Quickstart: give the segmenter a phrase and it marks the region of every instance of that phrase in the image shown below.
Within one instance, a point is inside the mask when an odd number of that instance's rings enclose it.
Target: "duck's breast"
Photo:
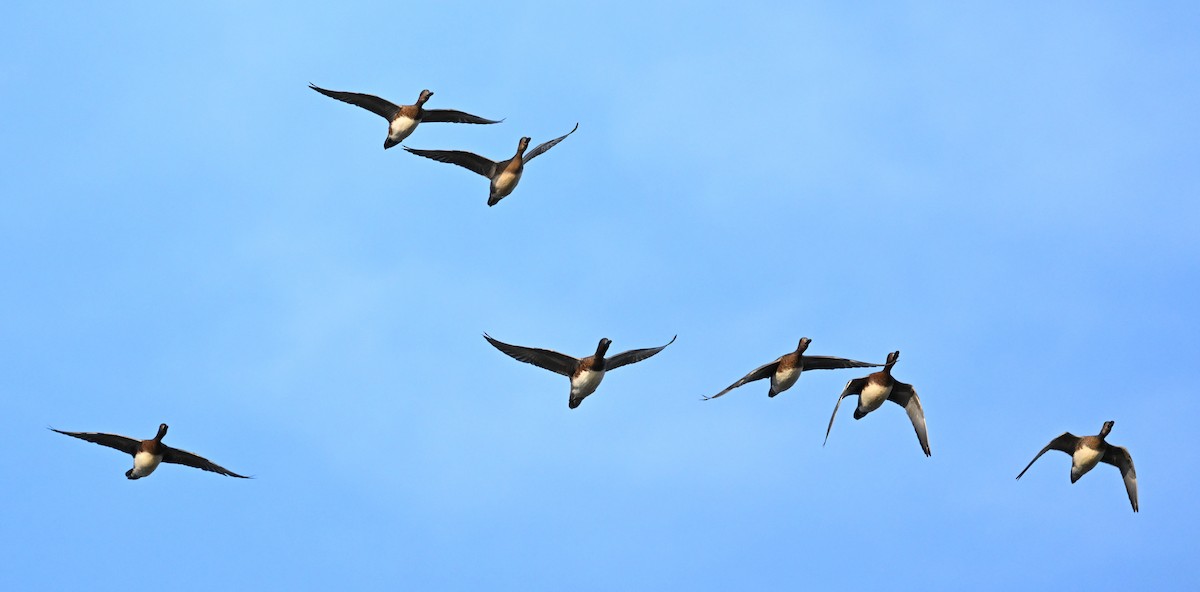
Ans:
[[[143,451],[138,451],[134,457],[134,468],[132,469],[133,475],[140,477],[144,477],[149,475],[158,467],[162,460],[162,456]]]
[[[416,129],[418,122],[414,119],[408,116],[400,115],[390,122],[388,135],[390,140],[397,142],[403,141],[406,138]]]
[[[602,380],[605,373],[603,370],[584,370],[571,379],[571,394],[572,398],[586,397],[594,392],[598,387]]]
[[[492,193],[497,196],[502,197],[509,195],[516,188],[521,176],[522,168],[518,166],[508,166],[492,181]]]
[[[1084,443],[1077,447],[1072,456],[1072,465],[1071,474],[1073,482],[1094,468],[1102,460],[1104,451],[1092,447]]]
[[[776,371],[771,377],[771,387],[774,392],[779,393],[784,391],[794,386],[801,374],[801,369],[795,366],[787,366],[780,364]]]
[[[886,385],[874,382],[869,382],[862,390],[860,394],[859,409],[865,413],[873,411],[881,407],[888,398],[892,389],[892,385]]]

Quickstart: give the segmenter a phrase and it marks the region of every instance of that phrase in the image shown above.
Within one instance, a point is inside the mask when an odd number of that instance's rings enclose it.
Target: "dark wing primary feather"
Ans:
[[[448,150],[427,150],[405,147],[404,149],[411,153],[441,162],[458,165],[490,179],[495,175],[497,163],[476,154],[464,151]]]
[[[921,446],[926,456],[932,456],[928,440],[925,418],[919,398],[912,385],[895,381],[888,399],[904,407],[917,435]]]
[[[644,360],[658,353],[665,348],[673,343],[677,337],[676,334],[669,343],[660,347],[639,349],[626,351],[606,358],[605,363],[605,368],[607,372],[617,368]]]
[[[310,88],[326,96],[366,109],[383,117],[390,122],[394,119],[399,110],[399,106],[377,96],[360,93],[336,91],[320,88],[310,83]]]
[[[104,433],[84,432],[71,432],[58,430],[53,428],[48,428],[55,432],[84,440],[121,451],[131,455],[135,455],[140,447],[142,441],[118,435]]]
[[[1118,446],[1108,445],[1103,458],[1103,462],[1113,465],[1120,469],[1126,488],[1128,496],[1134,512],[1139,512],[1136,473],[1132,459],[1127,449]]]
[[[242,478],[249,478],[249,477],[235,473],[193,453],[164,445],[162,444],[163,462],[169,463],[180,464],[233,477]]]
[[[546,142],[539,145],[524,155],[523,162],[527,163],[537,156],[547,151],[578,129],[578,123],[576,123],[575,127],[569,132],[557,138]]]
[[[869,367],[879,367],[883,365],[875,364],[835,357],[825,356],[814,356],[802,355],[803,370],[828,369],[862,368]]]
[[[1058,450],[1069,454],[1073,454],[1080,438],[1068,432],[1064,432],[1063,434],[1050,441],[1033,459],[1016,478],[1020,479],[1029,468],[1046,452],[1050,450]]]
[[[826,444],[838,410],[841,402],[846,396],[860,395],[862,390],[868,383],[869,379],[864,377],[850,380],[842,392],[839,396],[829,423],[825,439]]]
[[[499,123],[504,120],[491,120],[456,110],[439,109],[435,110],[422,110],[421,122],[444,122],[457,123],[480,124],[492,124]]]
[[[704,397],[703,400],[708,400],[720,397],[732,390],[750,382],[767,378],[774,374],[782,358],[781,357],[752,371],[745,376],[718,393],[710,397]]]
[[[570,356],[550,350],[512,345],[496,340],[485,333],[484,337],[492,345],[502,352],[517,360],[537,366],[568,377],[572,375],[580,360]]]

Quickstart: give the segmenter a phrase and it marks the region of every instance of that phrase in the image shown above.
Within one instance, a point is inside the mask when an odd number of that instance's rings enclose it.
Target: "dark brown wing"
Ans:
[[[132,456],[137,453],[142,441],[119,435],[105,433],[83,432],[71,432],[58,430],[53,428],[48,428],[55,432],[81,439],[115,449],[126,453]]]
[[[1046,452],[1050,450],[1058,450],[1069,454],[1073,454],[1080,438],[1068,432],[1064,432],[1063,434],[1050,441],[1033,459],[1016,478],[1020,479],[1027,470]]]
[[[1108,445],[1102,461],[1115,466],[1120,469],[1126,488],[1128,496],[1134,512],[1139,512],[1138,499],[1136,473],[1132,459],[1127,449],[1118,446]]]
[[[324,95],[365,109],[381,116],[391,122],[396,116],[399,110],[399,106],[377,96],[360,93],[336,91],[320,88],[310,83],[310,88]]]
[[[484,337],[489,343],[502,352],[517,360],[537,366],[565,376],[570,377],[579,363],[579,360],[570,356],[550,350],[512,345],[496,340],[485,333]]]
[[[427,150],[405,147],[404,149],[411,153],[441,162],[458,165],[490,179],[496,174],[497,163],[476,154],[464,151],[446,150]]]
[[[492,124],[499,123],[504,120],[491,120],[456,110],[436,109],[438,110],[422,110],[421,122],[444,122],[457,123],[480,124]]]
[[[917,435],[921,446],[926,456],[931,456],[924,413],[918,395],[910,384],[895,381],[888,399],[904,407]]]
[[[605,370],[610,371],[623,366],[644,360],[658,353],[665,348],[673,343],[677,337],[676,334],[669,343],[660,347],[639,349],[626,351],[606,358],[605,363]]]
[[[802,370],[829,369],[859,368],[872,367],[879,367],[883,365],[879,364],[875,364],[835,357],[823,356],[814,356],[802,355]]]
[[[548,141],[539,145],[524,155],[523,159],[523,163],[527,163],[537,156],[547,151],[578,129],[578,123],[576,123],[575,127],[568,133],[555,139]]]
[[[720,397],[732,390],[750,382],[767,378],[774,374],[782,358],[781,357],[752,371],[745,376],[718,393],[710,397],[703,397],[703,400],[708,400]]]
[[[842,400],[847,396],[860,395],[863,388],[868,384],[869,378],[865,377],[850,380],[842,392],[839,396],[829,423],[825,439],[826,444],[839,407]]]
[[[246,476],[235,473],[193,453],[164,445],[162,444],[163,462],[169,463],[180,464],[233,477],[242,478],[251,478]]]

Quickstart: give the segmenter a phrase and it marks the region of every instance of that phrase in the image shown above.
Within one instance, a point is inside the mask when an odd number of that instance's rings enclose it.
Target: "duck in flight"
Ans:
[[[180,464],[237,478],[249,478],[249,477],[235,473],[191,452],[169,447],[161,442],[169,427],[165,424],[160,424],[157,434],[153,439],[139,440],[115,434],[88,432],[69,432],[50,428],[52,431],[112,448],[133,456],[135,466],[124,474],[128,479],[134,480],[151,475],[161,462]]]
[[[452,150],[427,150],[404,147],[408,152],[438,161],[458,165],[490,179],[488,206],[493,206],[505,197],[512,193],[519,181],[523,172],[524,165],[539,155],[549,150],[577,130],[578,122],[569,133],[539,145],[525,154],[532,138],[522,137],[519,141],[515,156],[507,160],[496,162],[471,152]]]
[[[1115,421],[1106,421],[1098,435],[1078,437],[1067,431],[1055,438],[1041,450],[1017,477],[1018,481],[1032,465],[1047,451],[1056,450],[1064,452],[1072,456],[1072,463],[1070,477],[1072,485],[1101,462],[1115,466],[1120,470],[1133,511],[1138,512],[1138,499],[1136,473],[1131,456],[1126,448],[1109,444],[1105,439],[1114,425]]]
[[[492,345],[502,352],[517,360],[569,377],[571,386],[569,404],[569,409],[576,409],[584,399],[596,390],[607,371],[650,358],[674,342],[675,337],[664,346],[626,351],[612,356],[605,357],[612,341],[603,337],[599,342],[595,354],[579,359],[550,350],[512,345],[498,341],[485,333],[484,337]]]
[[[868,367],[877,367],[881,365],[835,357],[803,355],[811,342],[809,338],[802,336],[795,351],[783,355],[775,360],[756,369],[718,393],[710,397],[703,397],[704,400],[714,399],[722,396],[734,389],[750,382],[770,378],[769,397],[773,397],[791,388],[797,381],[803,371],[819,369],[834,369]]]
[[[439,109],[435,110],[424,109],[424,105],[434,93],[426,89],[421,91],[416,103],[411,105],[397,105],[374,95],[330,90],[318,87],[310,83],[310,88],[324,95],[362,108],[382,116],[389,122],[388,133],[384,143],[385,150],[395,146],[411,135],[420,123],[441,122],[479,124],[498,124],[503,120],[491,120],[456,110]]]
[[[911,385],[895,380],[890,373],[899,356],[899,350],[889,354],[883,370],[871,374],[866,377],[850,380],[839,397],[827,428],[826,443],[842,399],[848,396],[857,395],[859,400],[854,413],[854,419],[858,420],[882,406],[885,401],[891,401],[905,408],[906,412],[912,423],[922,449],[927,456],[931,456],[924,413],[918,395]]]

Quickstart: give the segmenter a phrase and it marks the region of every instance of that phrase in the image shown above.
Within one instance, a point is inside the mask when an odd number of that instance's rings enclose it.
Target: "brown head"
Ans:
[[[806,350],[811,342],[811,339],[807,337],[803,337],[799,340],[797,348],[795,353],[799,354],[803,354]]]
[[[885,369],[890,370],[895,364],[898,360],[900,352],[898,350],[888,354],[887,359],[885,365]]]
[[[1110,420],[1105,422],[1098,436],[1098,437],[1102,439],[1106,437],[1110,433],[1115,422]]]
[[[528,147],[531,140],[531,137],[522,137],[519,141],[517,152],[518,155],[522,155]]]
[[[611,340],[607,338],[602,338],[599,342],[595,354],[596,358],[603,358],[608,350],[611,344]]]
[[[168,430],[167,424],[163,423],[159,426],[156,436],[155,435],[154,441],[159,442],[163,439],[166,434]]]
[[[427,102],[433,95],[434,93],[427,89],[422,90],[416,103],[416,105],[421,106]]]

